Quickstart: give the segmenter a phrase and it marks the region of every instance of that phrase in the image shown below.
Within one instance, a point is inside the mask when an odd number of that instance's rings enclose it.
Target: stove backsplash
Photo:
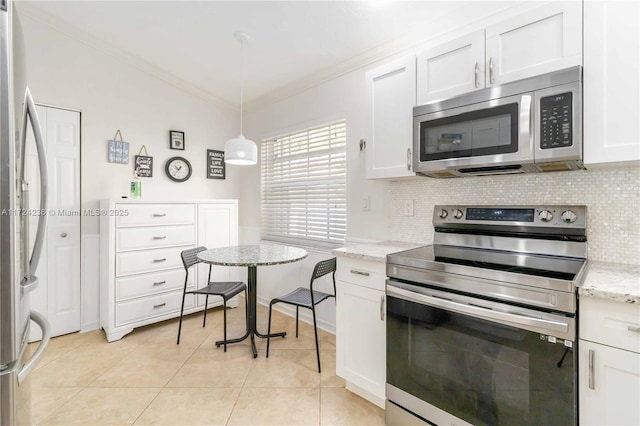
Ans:
[[[588,259],[627,264],[640,264],[640,167],[612,170],[592,170],[452,179],[417,178],[409,180],[392,182],[390,186],[390,234],[396,240],[429,244],[433,242],[434,231],[431,223],[434,205],[441,204],[496,204],[500,205],[535,204],[563,204],[586,205],[588,209],[587,233],[588,237]],[[404,200],[414,200],[414,216],[403,216]]]

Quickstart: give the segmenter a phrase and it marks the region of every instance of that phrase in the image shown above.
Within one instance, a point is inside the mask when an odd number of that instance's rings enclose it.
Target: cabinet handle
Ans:
[[[589,357],[588,361],[589,367],[589,372],[588,383],[589,389],[595,390],[594,375],[594,350],[589,349]]]
[[[495,83],[494,72],[493,58],[490,58],[489,61],[489,78],[490,84],[494,84]]]
[[[166,215],[166,213],[155,213],[154,212],[153,217],[165,217]]]
[[[153,306],[154,309],[160,308],[166,306],[166,302],[164,303],[158,304]]]
[[[474,75],[475,73],[475,87],[478,88],[480,87],[479,72],[479,64],[477,61],[475,64]]]
[[[636,326],[628,326],[628,330],[632,332],[640,333],[640,327]]]
[[[384,321],[384,316],[385,314],[384,309],[384,305],[385,297],[383,294],[380,299],[380,320],[383,321]]]
[[[153,239],[156,240],[161,240],[166,238],[166,236],[154,236]]]
[[[155,286],[166,284],[166,279],[165,281],[155,282],[152,284]]]
[[[367,276],[371,275],[367,272],[363,272],[355,270],[353,270],[353,269],[349,271],[353,274],[354,274],[366,276]]]
[[[154,259],[153,261],[154,263],[163,262],[167,260],[166,258],[161,258],[163,259]]]
[[[410,172],[411,168],[411,150],[409,147],[407,150],[407,168]]]

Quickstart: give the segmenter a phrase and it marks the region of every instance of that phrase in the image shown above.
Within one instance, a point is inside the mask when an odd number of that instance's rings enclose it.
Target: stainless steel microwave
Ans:
[[[413,160],[414,171],[423,175],[442,178],[453,177],[572,170],[583,168],[582,123],[582,67],[573,67],[567,69],[477,91],[445,100],[414,107],[413,112],[414,155]]]

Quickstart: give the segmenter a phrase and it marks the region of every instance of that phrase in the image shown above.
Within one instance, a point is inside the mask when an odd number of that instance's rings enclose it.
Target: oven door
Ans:
[[[533,310],[388,280],[387,285],[387,380],[386,390],[388,402],[432,423],[488,425],[507,424],[529,425],[552,424],[577,425],[577,408],[575,319],[563,315]],[[393,418],[387,418],[387,425],[395,424]]]

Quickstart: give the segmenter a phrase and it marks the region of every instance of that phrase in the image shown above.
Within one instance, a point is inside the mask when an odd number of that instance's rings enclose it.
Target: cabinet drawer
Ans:
[[[640,307],[636,304],[630,304],[603,299],[585,297],[580,300],[580,338],[594,342],[635,352],[640,354]]]
[[[120,301],[142,296],[147,296],[173,290],[182,290],[184,286],[185,272],[183,268],[160,272],[136,275],[119,278],[116,279],[116,301]],[[193,286],[194,280],[194,274],[190,272],[188,286]]]
[[[182,245],[193,245],[195,242],[195,229],[194,225],[186,225],[182,226],[169,226],[147,227],[121,228],[116,230],[116,251],[124,251],[140,249],[167,247]]]
[[[117,326],[180,311],[182,299],[182,291],[176,291],[139,299],[135,299],[128,301],[120,302],[116,304],[115,321]],[[194,305],[194,299],[193,295],[187,295],[185,302],[185,309],[191,309]]]
[[[346,282],[378,290],[385,291],[385,263],[381,262],[376,262],[366,261],[339,256],[338,259],[336,275],[337,280]]]
[[[180,254],[182,250],[191,248],[193,246],[171,247],[170,248],[118,253],[116,255],[116,277],[133,274],[154,272],[171,269],[176,269],[183,266]]]
[[[195,204],[116,204],[115,209],[127,211],[127,216],[116,216],[116,227],[142,226],[169,225],[188,224],[195,224]]]

